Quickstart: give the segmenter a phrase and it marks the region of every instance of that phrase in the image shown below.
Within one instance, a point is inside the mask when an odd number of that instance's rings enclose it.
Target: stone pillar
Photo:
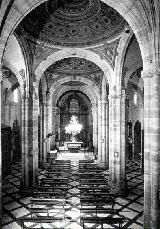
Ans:
[[[2,152],[1,148],[0,149],[0,228],[2,228]],[[1,98],[2,94],[1,96],[2,81],[2,70],[0,67],[0,107],[2,107],[2,100]],[[1,147],[1,120],[2,120],[1,117],[1,113],[0,116],[0,147]]]
[[[32,122],[33,123],[32,130],[32,155],[33,171],[33,177],[32,186],[35,187],[38,183],[38,155],[39,151],[38,144],[38,113],[39,107],[38,109],[39,104],[38,93],[38,88],[36,87],[34,87],[35,92],[34,90],[32,97],[33,99],[32,107],[33,105]]]
[[[120,125],[120,143],[121,141],[120,150],[120,162],[121,178],[120,178],[122,181],[122,191],[125,195],[127,190],[126,172],[126,134],[127,136],[126,127],[127,127],[126,122],[126,97],[125,90],[122,90],[121,96],[120,109],[120,118],[121,116]]]
[[[123,106],[123,108],[121,107],[123,103],[123,96],[121,95],[116,95],[114,94],[109,96],[109,115],[110,119],[109,126],[109,148],[110,146],[109,153],[109,167],[110,179],[109,183],[110,185],[111,193],[121,195],[125,195],[126,193],[126,186],[125,167],[124,158],[125,160],[125,152],[122,152],[122,145],[121,140],[122,142],[121,132],[124,127],[122,127],[122,123],[123,125],[125,124],[121,122],[122,120],[121,116],[125,109]]]
[[[102,107],[102,129],[101,133],[102,131],[101,137],[101,141],[102,147],[101,151],[102,150],[101,165],[103,168],[106,168],[106,100],[103,100],[101,105]]]
[[[24,192],[25,191],[29,188],[29,134],[28,130],[29,122],[29,98],[27,95],[25,86],[25,84],[22,92],[22,96],[21,109],[22,109],[21,116],[22,114],[21,121],[21,125],[22,143],[22,171],[21,188]]]
[[[22,119],[21,117],[22,123],[22,131],[21,129],[22,137],[22,171],[21,190],[23,192],[28,192],[34,187],[38,184],[38,132],[38,97],[35,92],[28,94],[26,92],[24,87],[24,89],[22,93],[22,101],[21,105],[22,109]]]
[[[48,123],[48,106],[47,102],[43,102],[43,138],[44,136],[43,143],[43,163],[46,163],[47,159],[47,149],[48,151],[47,143],[48,139],[47,139]]]
[[[43,124],[43,106],[44,105],[40,104],[40,155],[39,160],[40,166],[43,162],[43,151],[44,145],[43,147],[44,143],[44,139]]]
[[[93,144],[95,153],[99,152],[98,151],[98,115],[97,104],[94,104],[92,108],[93,123]]]
[[[52,131],[53,135],[51,137],[50,143],[50,147],[52,150],[55,144],[55,140],[56,126],[56,121],[57,107],[52,107]]]
[[[98,161],[100,164],[101,166],[102,160],[102,102],[100,99],[98,102]]]
[[[61,136],[61,135],[60,131],[61,133],[60,126],[60,110],[57,106],[56,120],[56,122],[58,133],[58,140],[59,140],[58,147],[61,146],[59,144],[62,144],[60,142],[61,138],[60,140]]]
[[[109,109],[108,100],[106,100],[102,102],[102,163],[101,163],[103,168],[108,169],[109,167]]]
[[[160,145],[160,72],[147,71],[149,72],[143,72],[144,86],[144,228],[147,229],[152,229],[150,228],[159,229],[160,227],[160,219],[158,206],[159,200],[158,195],[159,181],[158,179],[159,175],[160,155],[159,157]]]

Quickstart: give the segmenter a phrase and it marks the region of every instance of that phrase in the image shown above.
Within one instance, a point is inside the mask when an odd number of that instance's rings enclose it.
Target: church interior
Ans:
[[[35,228],[44,229],[76,229],[87,228],[160,229],[160,159],[159,155],[160,129],[160,63],[159,59],[160,39],[160,3],[155,0],[39,0],[3,0],[0,4],[0,55],[1,61],[0,68],[1,110],[0,199],[1,229],[31,229]]]

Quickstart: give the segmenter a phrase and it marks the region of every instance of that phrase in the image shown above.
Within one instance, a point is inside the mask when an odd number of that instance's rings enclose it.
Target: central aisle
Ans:
[[[66,211],[65,215],[72,218],[71,219],[71,220],[63,224],[64,223],[55,223],[56,226],[60,228],[61,227],[75,229],[79,229],[83,228],[80,225],[80,200],[79,181],[79,160],[85,160],[86,158],[84,154],[84,152],[72,153],[69,151],[62,151],[58,156],[57,160],[70,160],[71,162],[71,167],[69,175],[69,181],[68,188],[67,199],[66,204],[70,206],[71,210]]]

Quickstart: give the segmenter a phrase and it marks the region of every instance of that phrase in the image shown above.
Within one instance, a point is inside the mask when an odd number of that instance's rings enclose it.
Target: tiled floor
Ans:
[[[128,194],[126,198],[120,197],[116,198],[116,202],[115,209],[116,209],[115,216],[123,216],[126,218],[126,222],[123,224],[123,228],[138,229],[143,229],[143,175],[140,168],[133,162],[127,165],[127,172],[128,190]],[[21,174],[21,163],[17,162],[12,166],[11,173],[4,179],[3,184],[3,225],[2,229],[21,229],[19,218],[22,216],[30,214],[29,210],[31,197],[22,197],[19,191]],[[78,187],[79,183],[78,168],[80,159],[84,159],[84,154],[82,153],[76,154],[70,153],[59,154],[59,159],[71,160],[71,169],[69,175],[69,187],[67,197],[67,203],[70,208],[65,214],[71,218],[71,220],[64,221],[63,223],[57,223],[45,225],[40,225],[44,228],[57,228],[78,229],[82,228],[80,225],[80,204],[79,191]],[[39,176],[40,178],[44,177],[45,170],[39,169]],[[86,228],[101,228],[93,224],[94,225],[89,225],[85,224],[89,227]],[[103,228],[117,228],[116,224],[112,226],[107,225]],[[37,228],[39,225],[34,223],[33,228]]]

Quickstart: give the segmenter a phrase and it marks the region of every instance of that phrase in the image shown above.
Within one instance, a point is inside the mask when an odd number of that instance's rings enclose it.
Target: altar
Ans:
[[[66,149],[80,149],[83,143],[84,142],[75,141],[71,141],[69,142],[65,142],[64,145]]]

